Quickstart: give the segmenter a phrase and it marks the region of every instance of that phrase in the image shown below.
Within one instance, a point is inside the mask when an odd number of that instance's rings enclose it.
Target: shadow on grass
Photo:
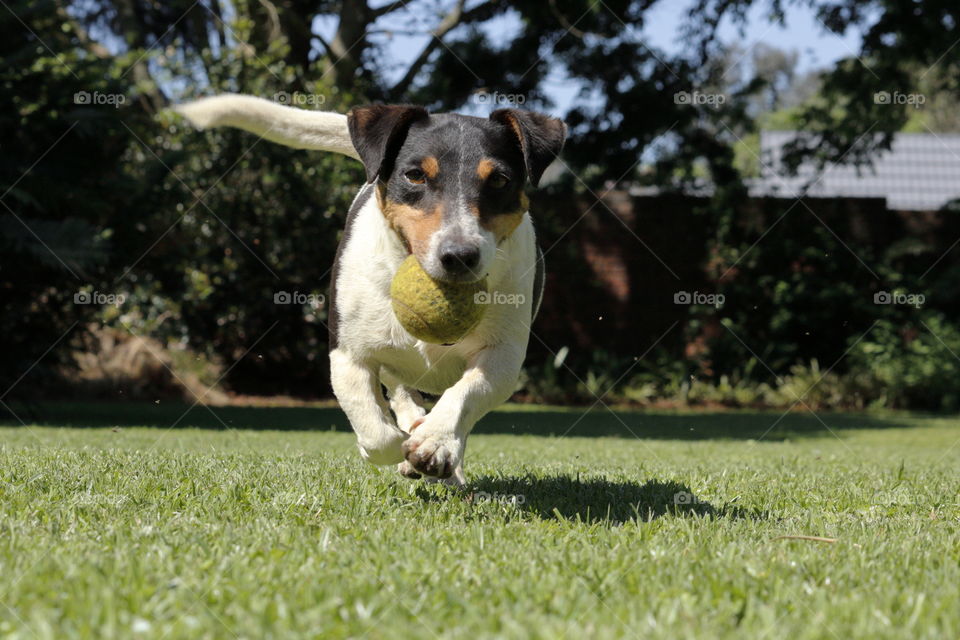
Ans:
[[[583,480],[562,476],[553,476],[544,478],[487,476],[470,483],[474,503],[487,501],[511,504],[542,519],[571,520],[589,523],[602,523],[617,524],[632,521],[650,521],[665,515],[691,515],[735,519],[764,517],[727,505],[719,507],[698,498],[687,486],[677,482],[649,481],[643,484],[608,480],[601,478]]]
[[[275,430],[286,431],[352,431],[344,413],[337,407],[291,407],[193,406],[180,402],[164,402],[154,403],[134,402],[99,403],[87,402],[55,402],[12,406],[22,420],[30,424],[45,426],[87,428],[129,427],[188,428],[221,430],[228,429]],[[21,424],[13,417],[6,417],[0,406],[0,422],[10,426]]]
[[[631,409],[611,411],[601,406],[593,409],[548,409],[535,411],[506,409],[489,414],[478,424],[473,433],[585,437],[613,437],[678,440],[743,439],[779,440],[808,436],[820,437],[845,430],[862,429],[904,428],[917,424],[898,416],[873,416],[865,414],[790,412],[785,414],[781,411],[717,411],[684,413]]]
[[[605,408],[507,407],[486,416],[473,431],[478,434],[504,434],[555,437],[608,437],[683,440],[728,439],[748,439],[781,440],[788,438],[829,435],[830,431],[910,427],[917,423],[902,416],[874,416],[861,414],[821,413],[816,416],[808,412],[743,411],[686,413],[624,409],[611,412]],[[95,403],[59,402],[26,405],[16,404],[13,408],[19,418],[30,424],[64,427],[155,427],[164,428],[235,429],[351,432],[350,424],[338,407],[194,407],[181,403]],[[21,423],[13,416],[0,411],[0,425],[16,426]]]

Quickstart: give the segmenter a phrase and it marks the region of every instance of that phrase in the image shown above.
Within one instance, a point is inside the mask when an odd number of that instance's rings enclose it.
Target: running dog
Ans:
[[[401,474],[411,478],[427,476],[463,486],[463,461],[467,436],[482,416],[508,399],[515,389],[529,339],[530,326],[539,308],[544,282],[543,262],[528,209],[525,185],[537,186],[544,172],[562,149],[567,129],[561,120],[525,110],[499,109],[486,118],[452,114],[432,114],[417,105],[375,105],[353,108],[348,115],[295,109],[250,96],[222,95],[179,106],[177,110],[196,127],[233,126],[290,147],[331,151],[361,160],[368,179],[353,201],[335,260],[329,304],[330,358],[333,389],[357,436],[361,456],[375,465],[397,464]],[[452,346],[425,343],[408,334],[392,313],[389,286],[400,264],[412,253],[430,276],[441,281],[474,282],[486,277],[491,294],[482,321],[463,338]],[[426,411],[421,393],[439,396],[431,411]]]

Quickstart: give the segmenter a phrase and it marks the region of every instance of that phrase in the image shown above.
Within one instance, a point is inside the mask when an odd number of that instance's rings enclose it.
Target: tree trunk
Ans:
[[[366,37],[367,27],[374,17],[366,0],[343,0],[339,17],[339,22],[336,34],[330,42],[330,47],[324,60],[324,78],[338,88],[350,90],[354,85],[360,72],[362,55],[367,46]]]

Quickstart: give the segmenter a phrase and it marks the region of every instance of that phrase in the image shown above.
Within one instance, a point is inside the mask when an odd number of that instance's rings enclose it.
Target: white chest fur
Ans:
[[[521,223],[511,235],[499,245],[488,278],[490,302],[479,325],[457,344],[449,346],[433,345],[415,339],[403,329],[392,312],[389,290],[395,272],[408,254],[398,235],[387,224],[374,197],[369,197],[353,218],[346,242],[342,249],[337,270],[335,303],[338,316],[338,348],[349,352],[353,358],[379,365],[409,386],[437,395],[455,383],[463,375],[468,359],[485,348],[507,342],[525,352],[533,306],[536,253],[534,229],[529,214],[525,214]]]

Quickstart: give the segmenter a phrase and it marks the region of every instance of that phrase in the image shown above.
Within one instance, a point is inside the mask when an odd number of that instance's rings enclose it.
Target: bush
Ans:
[[[926,312],[915,322],[901,325],[890,321],[880,321],[864,339],[852,347],[850,354],[850,378],[858,380],[861,387],[869,392],[874,404],[894,408],[912,407],[939,410],[956,410],[960,407],[960,330],[940,313]]]

